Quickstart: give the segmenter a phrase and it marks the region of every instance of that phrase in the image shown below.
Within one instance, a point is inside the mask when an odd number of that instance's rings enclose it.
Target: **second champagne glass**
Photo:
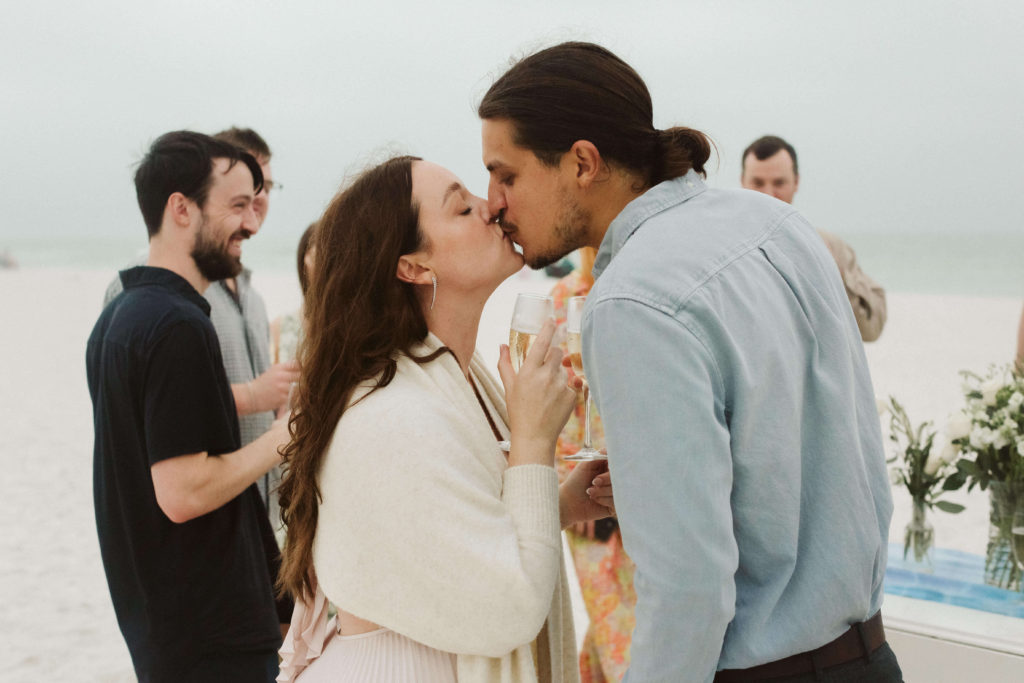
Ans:
[[[582,447],[574,454],[563,456],[564,461],[581,461],[604,460],[608,457],[593,447],[591,432],[591,404],[589,386],[586,380],[582,359],[582,315],[586,297],[582,296],[568,298],[566,327],[567,335],[567,345],[570,359],[574,372],[583,382],[584,418],[584,439]]]
[[[553,297],[528,293],[520,293],[517,297],[514,307],[510,329],[509,344],[511,359],[514,371],[518,372],[533,343],[546,321],[554,318]],[[499,441],[499,447],[506,452],[511,448],[509,440]]]

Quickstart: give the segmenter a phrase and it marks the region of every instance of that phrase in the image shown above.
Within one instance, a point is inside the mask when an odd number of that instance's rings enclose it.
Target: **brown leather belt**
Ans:
[[[843,634],[834,640],[814,650],[790,656],[785,658],[747,669],[735,669],[718,671],[714,679],[715,683],[738,683],[796,676],[822,670],[849,662],[861,657],[866,658],[886,642],[881,613],[879,612],[866,621],[854,624]]]

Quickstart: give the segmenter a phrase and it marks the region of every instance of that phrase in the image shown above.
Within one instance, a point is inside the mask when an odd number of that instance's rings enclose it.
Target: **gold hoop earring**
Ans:
[[[428,310],[432,310],[434,306],[436,298],[437,288],[437,280],[436,276],[432,274],[431,277],[433,288],[432,297],[429,308]]]

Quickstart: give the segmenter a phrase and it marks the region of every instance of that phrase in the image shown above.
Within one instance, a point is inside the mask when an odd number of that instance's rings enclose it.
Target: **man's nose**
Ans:
[[[246,230],[251,234],[256,234],[260,228],[261,222],[255,208],[255,203],[252,203],[244,213],[241,227]]]
[[[488,196],[487,207],[491,216],[496,216],[507,208],[507,203],[504,194],[500,188],[496,187],[496,183],[490,182],[488,189]]]

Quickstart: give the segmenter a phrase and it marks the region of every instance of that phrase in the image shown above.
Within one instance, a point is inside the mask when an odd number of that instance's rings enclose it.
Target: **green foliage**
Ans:
[[[894,454],[886,461],[891,464],[890,475],[894,484],[902,485],[907,489],[914,501],[930,508],[937,508],[948,513],[959,513],[965,508],[961,505],[939,500],[943,492],[960,488],[963,484],[964,476],[942,456],[943,449],[935,441],[938,434],[930,420],[915,426],[909,418],[903,405],[891,396],[886,406],[889,417],[889,439],[897,445]],[[949,459],[954,455],[950,450]]]

